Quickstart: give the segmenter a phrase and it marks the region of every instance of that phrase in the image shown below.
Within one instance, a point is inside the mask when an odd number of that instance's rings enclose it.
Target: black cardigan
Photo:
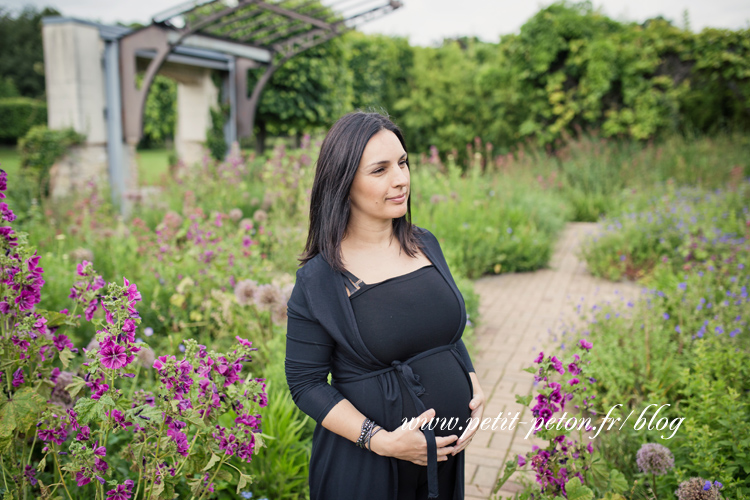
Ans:
[[[407,387],[420,414],[426,409],[418,397],[424,390],[408,364],[416,358],[386,365],[377,360],[365,346],[359,333],[352,307],[340,274],[332,269],[322,255],[318,254],[297,271],[295,285],[288,303],[286,377],[293,398],[298,407],[317,422],[314,433],[309,479],[311,500],[345,500],[356,499],[391,500],[397,497],[397,459],[383,456],[359,448],[350,441],[322,427],[321,423],[330,410],[345,397],[361,412],[389,431],[395,430],[401,423],[401,383]],[[473,368],[467,351],[461,339],[467,318],[464,300],[453,279],[437,239],[428,230],[414,226],[415,234],[423,244],[425,254],[444,278],[458,298],[461,312],[459,327],[450,345],[420,354],[420,358],[438,351],[450,350],[464,369],[469,385],[473,389],[469,375]],[[434,433],[425,429],[428,446],[428,479],[431,498],[437,495],[437,463]],[[458,454],[455,500],[464,499],[464,452]],[[332,384],[326,383],[329,371],[332,375]]]

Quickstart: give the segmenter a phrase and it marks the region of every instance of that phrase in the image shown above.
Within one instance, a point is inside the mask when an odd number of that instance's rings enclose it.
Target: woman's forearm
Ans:
[[[360,436],[362,428],[362,424],[366,417],[347,400],[345,399],[338,402],[328,413],[321,423],[323,427],[355,443],[356,443]]]

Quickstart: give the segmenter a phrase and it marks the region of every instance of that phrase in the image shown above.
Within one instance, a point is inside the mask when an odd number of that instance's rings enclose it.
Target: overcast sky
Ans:
[[[440,42],[443,37],[474,35],[485,41],[496,42],[500,35],[517,32],[522,24],[543,6],[549,5],[552,1],[518,0],[402,0],[405,6],[388,15],[361,27],[364,32],[408,36],[413,45],[429,45]],[[614,19],[641,22],[645,19],[661,15],[682,27],[683,11],[688,10],[691,28],[696,32],[707,26],[735,29],[750,28],[750,0],[594,0],[592,5]],[[127,22],[148,23],[153,15],[182,3],[182,0],[0,0],[0,6],[17,11],[27,5],[55,7],[66,16],[93,20],[106,23]],[[335,0],[323,0],[326,5]]]

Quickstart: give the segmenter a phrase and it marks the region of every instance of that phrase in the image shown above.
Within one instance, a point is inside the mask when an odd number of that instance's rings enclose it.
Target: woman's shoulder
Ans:
[[[413,234],[418,238],[428,244],[438,244],[437,239],[432,232],[425,228],[412,224]]]

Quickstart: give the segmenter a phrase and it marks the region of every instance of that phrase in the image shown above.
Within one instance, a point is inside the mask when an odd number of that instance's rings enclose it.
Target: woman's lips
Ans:
[[[400,203],[406,200],[406,192],[399,197],[393,198],[388,198],[389,201],[392,201],[396,203]]]

